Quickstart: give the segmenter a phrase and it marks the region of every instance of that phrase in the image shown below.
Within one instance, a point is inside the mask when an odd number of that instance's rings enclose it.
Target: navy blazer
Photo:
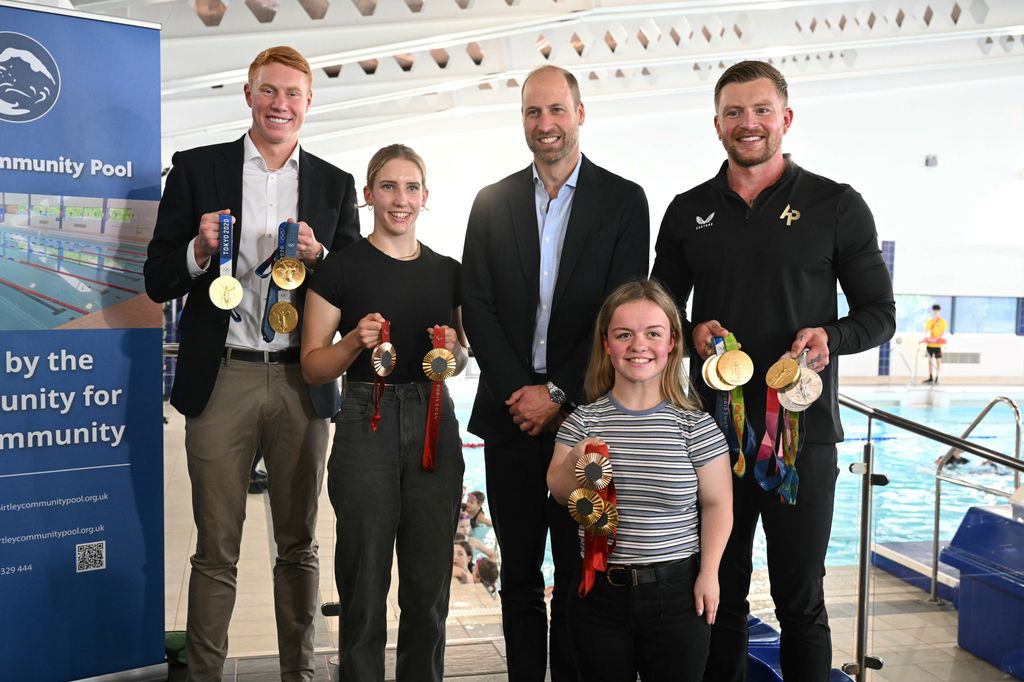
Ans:
[[[153,300],[160,303],[189,294],[180,318],[180,339],[176,373],[170,403],[185,416],[193,417],[202,414],[212,392],[227,336],[230,313],[214,306],[208,296],[209,285],[220,274],[215,264],[194,281],[189,275],[185,251],[197,232],[202,214],[229,208],[234,218],[234,262],[236,266],[242,221],[242,171],[244,160],[244,137],[236,141],[177,152],[172,158],[172,165],[159,206],[155,229],[144,267],[146,291]],[[317,240],[330,251],[336,251],[359,239],[359,225],[353,176],[300,149],[299,164],[298,214],[295,218],[310,225]],[[318,417],[331,418],[340,407],[340,398],[334,381],[320,386],[310,386],[310,394]],[[301,292],[295,303],[301,309],[303,298]]]
[[[482,372],[468,430],[497,445],[512,439],[518,429],[504,403],[513,391],[536,382],[531,359],[538,303],[540,251],[534,187],[531,166],[479,191],[470,214],[463,254],[463,323]],[[547,377],[566,392],[570,403],[583,403],[583,379],[591,349],[595,319],[606,296],[620,284],[632,278],[647,277],[650,237],[648,204],[642,187],[597,166],[583,155],[560,258],[547,337]]]

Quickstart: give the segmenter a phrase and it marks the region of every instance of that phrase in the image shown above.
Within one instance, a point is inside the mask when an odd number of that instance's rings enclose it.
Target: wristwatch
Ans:
[[[548,381],[546,385],[551,401],[559,405],[565,404],[567,397],[564,391],[557,386],[552,382]]]

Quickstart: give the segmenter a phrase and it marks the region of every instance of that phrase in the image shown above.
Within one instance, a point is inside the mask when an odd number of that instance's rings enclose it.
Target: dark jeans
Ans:
[[[741,479],[733,478],[733,529],[721,562],[720,572],[721,604],[712,632],[710,653],[704,678],[705,682],[743,682],[746,673],[748,596],[752,569],[751,555],[757,519],[761,518],[767,541],[767,558],[772,596],[781,630],[780,655],[783,675],[787,682],[827,682],[831,666],[832,649],[823,589],[824,561],[831,530],[836,478],[838,474],[836,445],[807,443],[796,464],[800,478],[796,506],[781,504],[778,494],[763,491],[753,477],[753,461],[748,459],[747,475]]]
[[[696,616],[693,590],[699,567],[699,557],[693,557],[659,567],[657,581],[645,584],[619,586],[611,584],[604,573],[598,573],[595,585],[586,597],[580,597],[576,589],[569,596],[568,618],[571,638],[582,679],[588,682],[636,682],[638,672],[643,682],[698,682],[702,677],[708,653],[710,627],[703,616]]]
[[[545,480],[553,450],[554,434],[546,433],[536,437],[520,434],[508,444],[485,446],[487,493],[493,525],[501,551],[501,592],[503,625],[509,682],[542,682],[545,678],[548,647],[548,621],[544,598],[544,577],[541,570],[547,533],[550,528],[554,570],[554,590],[551,602],[550,640],[551,682],[576,682],[579,678],[572,656],[566,621],[566,605],[569,592],[577,587],[571,580],[581,560],[577,526],[565,508],[551,498]]]
[[[396,675],[399,682],[421,681],[440,682],[443,676],[445,632],[452,572],[452,545],[460,504],[464,465],[458,427],[450,397],[445,390],[434,472],[422,471],[421,460],[430,392],[429,383],[389,385],[381,401],[381,420],[376,432],[371,431],[372,384],[348,383],[328,465],[330,498],[337,514],[336,578],[341,606],[340,633],[341,652],[340,675],[344,682],[383,682],[386,638],[386,598],[390,586],[393,546],[398,560],[400,618]]]

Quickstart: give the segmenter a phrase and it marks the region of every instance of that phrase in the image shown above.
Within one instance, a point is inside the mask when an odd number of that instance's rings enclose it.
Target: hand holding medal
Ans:
[[[715,419],[726,436],[730,451],[736,458],[733,464],[733,471],[737,477],[744,477],[746,469],[745,453],[753,451],[755,445],[753,431],[746,422],[745,404],[742,386],[749,382],[754,372],[753,362],[749,355],[741,350],[741,346],[732,333],[728,333],[724,336],[712,336],[709,344],[712,354],[708,356],[702,367],[702,377],[707,385],[718,392],[715,407]],[[719,330],[725,331],[718,322],[713,322]]]
[[[241,303],[244,292],[240,283],[232,274],[233,268],[233,251],[232,247],[233,235],[233,220],[229,213],[219,214],[219,276],[210,284],[209,295],[212,303],[217,307],[223,310],[232,310]]]

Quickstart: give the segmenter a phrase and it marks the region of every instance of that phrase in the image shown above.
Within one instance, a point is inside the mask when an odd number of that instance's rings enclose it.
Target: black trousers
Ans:
[[[700,682],[708,653],[710,627],[703,616],[696,616],[693,589],[699,569],[699,557],[695,556],[659,567],[657,580],[646,584],[617,586],[609,582],[605,573],[598,573],[593,589],[583,598],[574,590],[570,593],[568,618],[572,642],[582,678],[588,682],[636,682],[638,673],[642,682]]]
[[[554,590],[551,602],[550,637],[551,682],[576,682],[579,678],[572,655],[566,618],[566,605],[569,591],[575,589],[572,579],[580,563],[578,527],[564,508],[550,496],[546,483],[546,474],[553,452],[554,434],[546,433],[536,437],[518,434],[511,442],[499,445],[485,444],[485,459],[488,501],[494,529],[501,551],[501,601],[509,682],[542,682],[545,678],[548,648],[548,620],[544,597],[545,582],[541,569],[544,557],[546,536],[550,528],[554,570]]]
[[[796,506],[782,504],[777,493],[763,491],[753,476],[753,458],[748,458],[747,475],[741,479],[733,478],[734,488],[733,500],[734,526],[719,568],[721,603],[712,631],[710,652],[704,682],[743,682],[746,673],[748,596],[752,569],[752,547],[758,517],[762,520],[767,543],[767,555],[771,592],[781,630],[780,654],[783,676],[787,682],[827,682],[831,666],[831,639],[824,599],[824,561],[831,530],[837,470],[836,445],[806,443],[797,462],[799,484]]]

